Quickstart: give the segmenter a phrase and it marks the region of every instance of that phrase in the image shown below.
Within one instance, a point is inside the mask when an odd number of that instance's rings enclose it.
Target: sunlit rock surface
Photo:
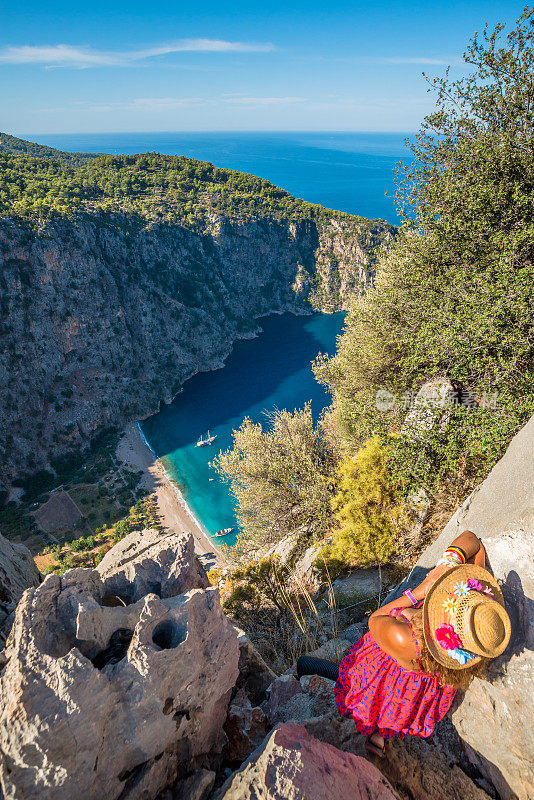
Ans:
[[[71,569],[63,576],[49,575],[39,587],[27,590],[18,606],[7,648],[8,661],[0,682],[0,747],[2,754],[0,777],[5,800],[103,800],[153,798],[176,781],[198,769],[216,765],[226,739],[223,728],[231,691],[237,679],[239,651],[235,630],[222,613],[217,589],[197,587],[205,581],[197,570],[173,569],[167,558],[153,562],[149,574],[164,587],[170,574],[182,576],[176,583],[179,595],[160,597],[153,591],[138,599],[126,575],[115,572],[114,590],[119,597],[131,597],[131,604],[108,607],[109,596],[98,570]],[[176,556],[193,550],[186,541]]]

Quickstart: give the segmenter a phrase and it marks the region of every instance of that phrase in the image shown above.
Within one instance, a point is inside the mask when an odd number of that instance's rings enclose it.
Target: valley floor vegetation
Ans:
[[[447,76],[428,81],[436,96],[436,110],[426,118],[411,147],[413,162],[397,165],[397,202],[403,223],[394,242],[378,256],[376,281],[364,297],[355,297],[334,356],[320,355],[314,364],[316,378],[329,389],[334,400],[316,425],[309,409],[277,412],[265,427],[246,420],[234,434],[233,446],[219,457],[214,465],[229,483],[235,497],[242,534],[236,548],[227,557],[235,564],[227,606],[239,617],[252,608],[262,562],[286,538],[295,534],[301,543],[296,555],[315,544],[318,566],[333,575],[358,567],[409,563],[504,452],[511,439],[534,413],[534,34],[534,9],[526,10],[508,34],[502,25],[473,39],[464,56],[469,73],[452,83]],[[426,523],[418,525],[414,497],[426,498]],[[267,602],[275,614],[282,598],[277,581]],[[423,398],[427,386],[450,387],[431,402]]]
[[[70,568],[80,566],[96,566],[109,549],[132,531],[147,528],[160,528],[155,499],[141,484],[142,472],[135,472],[127,466],[117,462],[115,455],[119,434],[113,429],[98,436],[87,451],[71,453],[52,460],[56,473],[44,470],[26,476],[15,482],[21,488],[19,500],[3,501],[0,511],[0,530],[11,541],[24,543],[34,555],[36,563],[42,573],[57,572],[61,574]]]

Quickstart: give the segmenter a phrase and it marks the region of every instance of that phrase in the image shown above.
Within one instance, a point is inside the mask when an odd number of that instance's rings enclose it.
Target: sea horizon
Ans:
[[[269,132],[256,131],[184,132],[174,131],[142,132],[90,133],[24,134],[42,144],[71,152],[105,153],[112,155],[130,155],[154,151],[167,155],[180,155],[261,177],[299,198],[328,208],[372,219],[385,219],[394,224],[400,224],[394,202],[393,169],[400,159],[410,160],[410,153],[405,144],[405,140],[412,132],[283,131]]]

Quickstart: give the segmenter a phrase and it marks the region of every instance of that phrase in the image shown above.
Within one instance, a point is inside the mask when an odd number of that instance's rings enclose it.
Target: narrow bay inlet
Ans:
[[[219,451],[231,446],[233,430],[238,428],[245,417],[269,427],[267,414],[278,408],[299,408],[310,400],[316,420],[331,398],[313,375],[311,363],[319,353],[334,354],[337,336],[342,332],[345,313],[339,312],[331,315],[273,315],[257,320],[261,329],[257,338],[237,342],[221,369],[200,374],[188,380],[172,403],[142,423],[142,429],[170,478],[176,481],[188,504],[209,534],[231,527],[233,532],[214,541],[232,545],[237,533],[234,505],[227,484],[221,483],[220,476],[208,465]],[[209,429],[218,438],[208,447],[198,448],[195,441]]]

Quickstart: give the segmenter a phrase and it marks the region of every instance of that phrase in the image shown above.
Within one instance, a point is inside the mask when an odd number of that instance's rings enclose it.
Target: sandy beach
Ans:
[[[214,555],[216,560],[222,557],[220,552],[210,540],[193,514],[188,507],[177,486],[172,483],[160,462],[149,448],[140,431],[137,423],[129,423],[117,447],[117,458],[127,463],[135,470],[143,470],[144,474],[143,482],[145,487],[155,494],[162,525],[170,532],[189,532],[193,535],[196,553],[200,556]]]

